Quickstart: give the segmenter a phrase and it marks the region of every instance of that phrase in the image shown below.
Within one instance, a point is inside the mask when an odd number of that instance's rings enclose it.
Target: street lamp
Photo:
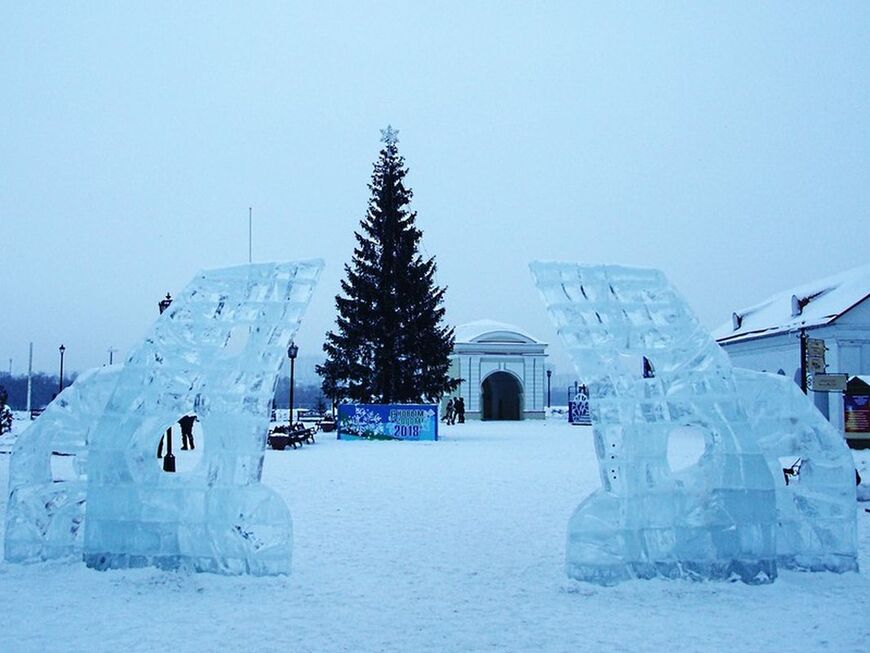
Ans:
[[[295,366],[295,362],[298,352],[298,348],[292,340],[287,351],[288,357],[290,360],[290,377],[289,400],[289,429],[288,433],[293,431],[294,387],[295,381],[294,376]]]
[[[62,343],[59,348],[60,358],[60,372],[59,389],[59,393],[63,391],[64,386],[63,373],[64,359],[65,347]]]
[[[166,452],[163,458],[163,468],[164,472],[176,472],[176,463],[174,454],[172,452],[172,426],[166,429],[165,439],[166,447]],[[159,312],[162,315],[172,302],[171,294],[167,292],[166,297],[158,303]]]
[[[546,370],[547,382],[547,407],[550,408],[551,406],[551,382],[552,370]]]

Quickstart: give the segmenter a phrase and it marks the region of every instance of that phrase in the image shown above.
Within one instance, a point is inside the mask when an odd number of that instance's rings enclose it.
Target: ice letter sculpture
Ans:
[[[90,370],[82,374],[49,405],[39,419],[19,435],[10,463],[9,492],[6,515],[5,546],[5,560],[12,562],[35,562],[58,558],[81,557],[84,531],[82,527],[85,512],[87,447],[90,432],[103,412],[122,368],[117,365]]]
[[[740,579],[748,583],[771,582],[777,575],[777,561],[794,568],[845,570],[856,568],[854,478],[842,437],[784,380],[745,370],[733,370],[726,356],[660,271],[624,267],[535,262],[531,267],[536,284],[582,379],[588,384],[595,443],[603,487],[582,502],[569,522],[566,571],[574,578],[608,585],[630,578]],[[705,451],[696,464],[682,471],[671,471],[667,457],[668,438],[682,427],[692,427],[704,433]],[[779,456],[793,456],[804,461],[797,483],[785,484]]]
[[[777,535],[777,560],[784,568],[813,571],[857,571],[857,542],[855,470],[854,461],[842,435],[821,414],[792,380],[783,376],[735,368],[734,373],[737,387],[749,417],[753,431],[766,457],[775,482],[778,526]]]
[[[256,264],[204,272],[192,281],[155,324],[150,335],[129,355],[104,412],[91,434],[88,454],[84,557],[87,565],[98,569],[148,566],[234,574],[262,574],[289,573],[292,535],[289,511],[280,497],[260,483],[271,401],[287,346],[298,326],[322,267],[321,261],[280,264]],[[202,424],[204,453],[198,468],[188,474],[163,473],[155,456],[160,436],[183,415],[194,412]]]

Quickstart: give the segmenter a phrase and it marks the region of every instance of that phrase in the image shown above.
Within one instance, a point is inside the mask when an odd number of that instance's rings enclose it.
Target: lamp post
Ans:
[[[166,431],[165,438],[166,452],[163,458],[163,468],[164,472],[176,472],[176,463],[174,454],[172,452],[172,427],[170,426]],[[158,303],[159,313],[162,315],[172,302],[171,294],[167,292],[166,297]]]
[[[65,347],[62,343],[59,348],[60,358],[60,371],[59,390],[58,394],[63,391],[64,385],[63,373],[64,361]]]
[[[551,382],[552,370],[546,370],[547,382],[547,407],[550,408],[551,406]]]
[[[289,400],[289,432],[292,432],[293,428],[294,389],[294,385],[295,381],[294,376],[295,366],[295,362],[298,352],[298,348],[292,340],[287,351],[288,357],[290,361],[290,377]]]

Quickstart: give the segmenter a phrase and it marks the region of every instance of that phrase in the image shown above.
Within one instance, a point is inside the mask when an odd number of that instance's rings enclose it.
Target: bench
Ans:
[[[801,466],[803,462],[801,458],[799,458],[789,467],[783,468],[783,472],[785,484],[787,487],[791,482],[795,482],[799,480]]]
[[[315,444],[314,436],[316,432],[316,428],[306,428],[300,422],[293,426],[293,430],[289,430],[287,426],[283,425],[274,427],[268,436],[267,442],[272,449],[279,450],[284,450],[288,445],[295,449],[306,443],[311,444]]]

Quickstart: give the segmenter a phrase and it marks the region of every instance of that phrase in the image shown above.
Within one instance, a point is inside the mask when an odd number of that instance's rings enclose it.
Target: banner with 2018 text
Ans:
[[[438,439],[438,407],[434,405],[388,404],[341,404],[338,408],[338,440],[428,440],[433,441]]]

